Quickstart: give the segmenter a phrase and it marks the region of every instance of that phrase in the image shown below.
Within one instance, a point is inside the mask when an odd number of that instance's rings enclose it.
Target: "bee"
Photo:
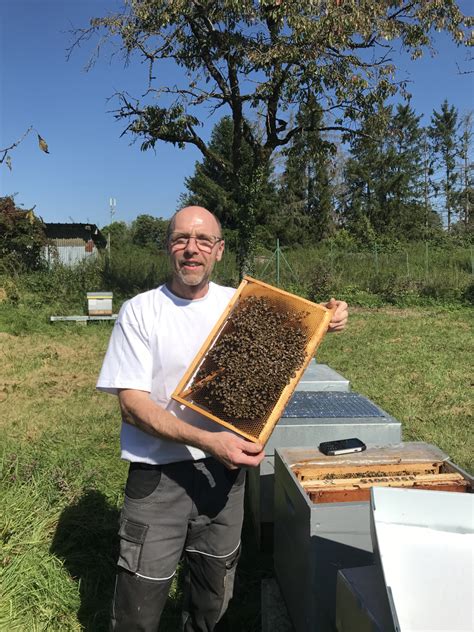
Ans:
[[[269,414],[278,400],[283,390],[303,364],[306,357],[306,344],[308,337],[304,322],[308,312],[295,312],[287,309],[284,303],[264,297],[250,296],[240,301],[229,317],[217,340],[208,353],[195,378],[199,381],[222,368],[219,374],[205,384],[194,396],[195,401],[233,423],[236,427],[259,434]]]

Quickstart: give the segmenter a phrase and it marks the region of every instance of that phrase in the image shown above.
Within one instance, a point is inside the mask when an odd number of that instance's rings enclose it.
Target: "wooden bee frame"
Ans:
[[[470,482],[454,467],[445,461],[431,462],[405,462],[388,464],[384,463],[373,464],[332,466],[328,464],[318,466],[310,465],[299,465],[291,468],[296,477],[312,502],[320,504],[327,503],[370,501],[370,489],[375,486],[380,487],[393,487],[419,489],[450,492],[471,492]]]
[[[272,432],[304,371],[313,357],[318,346],[325,335],[331,319],[331,311],[322,306],[279,289],[250,277],[246,276],[242,282],[213,329],[171,396],[176,401],[194,410],[204,416],[230,429],[253,442],[266,443]],[[206,356],[215,343],[232,327],[229,319],[241,302],[250,297],[265,298],[274,310],[298,315],[300,330],[304,332],[306,340],[304,361],[302,365],[289,380],[276,399],[270,403],[266,413],[258,420],[250,420],[240,419],[236,422],[219,413],[218,406],[213,409],[196,401],[196,395],[205,383],[212,381],[216,376],[217,372],[201,380],[195,380],[196,373],[206,362]],[[258,391],[258,383],[254,387]]]

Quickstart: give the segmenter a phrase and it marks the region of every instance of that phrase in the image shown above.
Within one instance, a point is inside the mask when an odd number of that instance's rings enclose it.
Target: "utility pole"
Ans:
[[[116,204],[116,199],[111,197],[109,198],[110,218],[110,224],[112,224],[114,220]],[[107,243],[109,257],[109,261],[111,257],[111,233],[109,228]]]

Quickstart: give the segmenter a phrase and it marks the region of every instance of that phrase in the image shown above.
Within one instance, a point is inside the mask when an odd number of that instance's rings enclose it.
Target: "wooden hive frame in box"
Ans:
[[[300,465],[292,467],[293,472],[308,496],[315,503],[354,502],[370,500],[370,489],[375,486],[380,487],[397,487],[452,492],[471,492],[471,486],[461,473],[444,461],[434,462],[425,462],[375,463],[359,465],[320,466]]]
[[[331,320],[331,311],[322,306],[279,289],[250,277],[244,277],[244,279],[188,369],[172,394],[173,399],[252,441],[265,444],[282,413],[298,382],[324,336]],[[304,333],[305,341],[304,360],[293,376],[288,376],[288,381],[277,397],[270,402],[265,413],[258,419],[247,419],[231,420],[219,411],[219,405],[206,405],[199,401],[199,392],[216,378],[217,374],[226,370],[214,371],[210,370],[204,379],[196,379],[196,373],[206,367],[206,357],[211,348],[227,333],[233,329],[231,316],[237,312],[241,303],[250,297],[263,298],[275,312],[295,315],[294,326],[298,326],[300,332]],[[255,383],[254,387],[257,392],[260,385]]]

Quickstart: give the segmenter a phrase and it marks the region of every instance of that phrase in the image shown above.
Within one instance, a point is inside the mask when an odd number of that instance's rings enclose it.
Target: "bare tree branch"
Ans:
[[[18,146],[30,132],[34,129],[31,125],[18,140],[11,145],[5,148],[1,149],[0,150],[0,154],[2,154],[0,157],[0,164],[4,162],[7,157],[9,151],[10,151]]]

